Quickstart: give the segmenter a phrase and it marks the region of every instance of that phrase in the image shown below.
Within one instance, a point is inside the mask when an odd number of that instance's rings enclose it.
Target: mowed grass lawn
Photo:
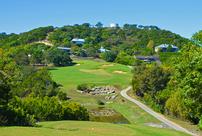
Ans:
[[[131,71],[132,69],[127,66],[119,64],[114,63],[110,63],[99,60],[79,60],[77,59],[73,61],[77,64],[73,66],[61,67],[56,67],[50,70],[53,80],[62,85],[62,90],[67,93],[67,95],[72,99],[70,100],[78,102],[80,103],[88,108],[94,108],[98,106],[97,103],[97,99],[105,101],[104,97],[102,96],[94,96],[83,94],[80,93],[76,91],[77,86],[81,84],[87,83],[88,84],[94,84],[99,86],[104,85],[113,85],[120,89],[124,88],[130,85],[131,83],[132,75]]]
[[[90,135],[132,135],[163,135],[184,135],[180,133],[167,129],[162,129],[152,128],[145,125],[145,123],[151,123],[160,124],[161,122],[141,109],[136,105],[128,101],[123,99],[120,95],[113,101],[106,101],[104,96],[93,96],[80,93],[76,91],[77,85],[85,83],[89,84],[102,85],[113,85],[119,88],[120,90],[127,87],[131,84],[132,75],[131,68],[127,66],[119,64],[114,63],[110,63],[98,60],[79,60],[77,59],[73,61],[77,64],[73,66],[63,67],[57,67],[50,71],[54,80],[62,85],[62,89],[70,96],[72,101],[75,101],[80,103],[89,109],[98,107],[97,100],[101,100],[107,102],[104,107],[114,109],[121,114],[132,124],[128,125],[116,125],[112,124],[92,123],[86,122],[87,126],[86,127],[87,130],[90,129],[90,125],[97,127],[97,131],[93,132],[92,130],[93,134],[84,131],[83,134]],[[105,125],[110,127],[106,129]],[[98,133],[98,129],[99,131],[106,131]],[[80,130],[85,130],[82,125],[82,129]],[[73,133],[72,131],[68,133]],[[84,124],[82,123],[78,125]]]
[[[163,129],[134,125],[124,125],[116,124],[104,123],[90,122],[70,121],[57,121],[53,122],[44,122],[40,123],[41,127],[37,127],[33,128],[29,127],[0,127],[0,136],[185,136],[187,135],[180,132],[179,132],[167,129]]]
[[[61,67],[57,67],[53,70],[51,70],[52,76],[55,81],[63,85],[64,89],[69,90],[76,89],[77,85],[85,83],[91,84],[102,85],[115,85],[122,88],[125,87],[129,85],[131,81],[131,68],[128,67],[120,64],[110,63],[105,62],[97,60],[74,60],[75,64],[76,62],[77,64],[73,66]]]

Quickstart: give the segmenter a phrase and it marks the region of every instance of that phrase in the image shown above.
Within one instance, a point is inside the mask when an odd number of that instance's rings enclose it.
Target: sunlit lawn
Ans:
[[[139,125],[125,125],[105,123],[90,122],[72,121],[56,121],[54,122],[44,122],[40,123],[41,127],[34,127],[36,128],[28,127],[0,127],[0,136],[186,136],[186,135],[180,132],[173,131],[168,129],[164,129],[148,127]]]

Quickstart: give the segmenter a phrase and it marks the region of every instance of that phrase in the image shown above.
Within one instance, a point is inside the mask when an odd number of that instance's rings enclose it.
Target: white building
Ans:
[[[120,26],[116,23],[111,23],[110,26],[112,28],[116,28]]]
[[[163,52],[167,52],[168,47],[170,46],[171,47],[170,52],[175,52],[179,51],[179,48],[177,46],[166,44],[162,44],[160,45],[155,47],[155,52],[159,52],[159,51]]]
[[[71,40],[73,43],[80,45],[84,44],[85,40],[83,39],[75,38]]]

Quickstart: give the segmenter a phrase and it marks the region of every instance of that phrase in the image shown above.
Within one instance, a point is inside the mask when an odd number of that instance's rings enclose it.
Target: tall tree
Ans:
[[[166,103],[166,107],[167,109],[170,113],[180,117],[188,119],[197,124],[202,114],[202,103],[201,105],[202,99],[201,91],[202,85],[202,55],[202,50],[201,48],[194,45],[188,45],[181,51],[181,55],[175,59],[175,63],[173,64],[174,68],[175,69],[173,74],[171,80],[168,85],[168,88],[172,94]]]
[[[194,42],[200,45],[202,45],[202,30],[196,33],[192,36],[192,40],[194,40]]]
[[[100,22],[98,22],[95,26],[98,28],[102,28],[103,26],[104,25]]]
[[[72,59],[70,57],[68,52],[66,51],[55,48],[53,48],[49,50],[48,54],[48,58],[49,62],[53,63],[55,66],[64,66],[71,65],[72,63]]]
[[[147,48],[151,50],[151,54],[155,53],[154,52],[154,41],[152,40],[150,40],[147,45]]]

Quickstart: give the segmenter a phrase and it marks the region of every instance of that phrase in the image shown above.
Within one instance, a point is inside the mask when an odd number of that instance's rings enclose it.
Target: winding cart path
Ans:
[[[131,86],[121,91],[120,93],[123,97],[139,106],[142,109],[154,117],[167,125],[171,128],[175,129],[175,130],[184,132],[193,136],[197,136],[197,135],[184,128],[177,124],[169,120],[162,115],[154,111],[150,108],[144,104],[137,100],[127,95],[127,93],[130,89],[131,90],[132,87]]]

